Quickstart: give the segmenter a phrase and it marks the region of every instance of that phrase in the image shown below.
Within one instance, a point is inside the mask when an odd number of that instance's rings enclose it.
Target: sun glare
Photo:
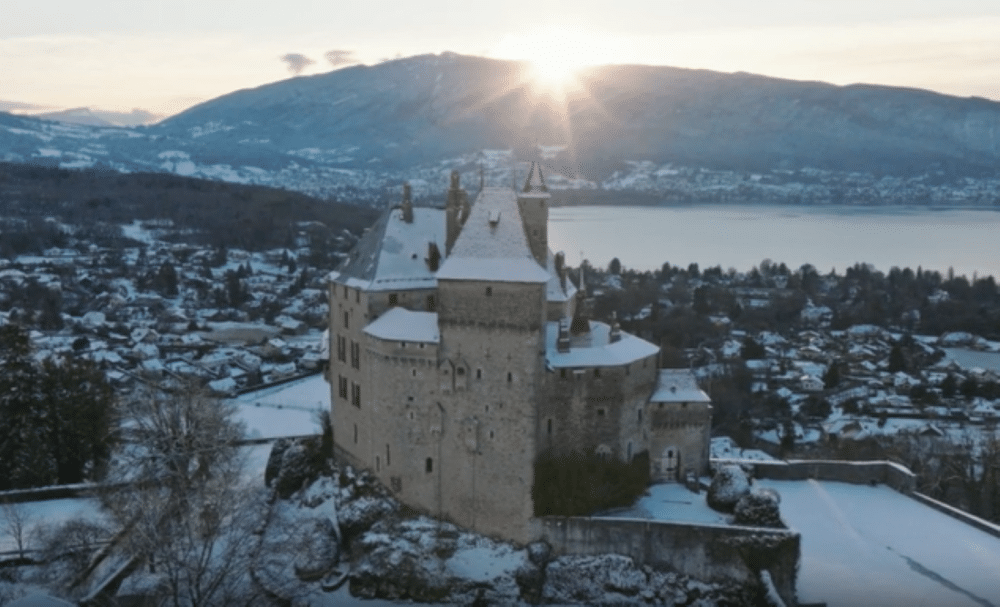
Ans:
[[[544,88],[565,88],[571,84],[576,74],[584,67],[611,62],[612,57],[594,39],[583,32],[558,29],[549,29],[505,36],[494,55],[527,61],[532,65],[532,79]]]

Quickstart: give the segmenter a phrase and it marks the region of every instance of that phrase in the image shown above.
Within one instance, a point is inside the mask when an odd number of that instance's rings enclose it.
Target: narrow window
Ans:
[[[599,368],[595,368],[594,371],[594,377],[597,378],[601,377],[601,373]]]
[[[348,311],[344,311],[343,316],[343,325],[345,329],[349,329],[349,313]]]
[[[552,433],[553,423],[551,417],[547,421],[547,433],[550,437]]]
[[[411,411],[408,412],[408,417],[410,421],[413,421],[415,418],[415,412],[411,410]]]
[[[507,379],[508,383],[512,382],[512,374],[513,373],[509,372],[507,374]]]
[[[476,379],[482,379],[482,370],[480,367],[476,372]]]
[[[411,369],[411,373],[412,377],[416,377],[417,376],[417,372],[415,368],[413,369]]]
[[[630,441],[627,445],[627,449],[626,460],[629,462],[633,461],[632,460],[632,444]]]
[[[379,472],[381,467],[381,465],[380,467],[381,461],[380,456],[376,456],[376,471]]]
[[[493,287],[490,286],[486,287],[485,292],[486,296],[492,296],[493,293],[492,288]]]
[[[386,447],[386,463],[387,467],[391,466],[391,457],[390,446],[387,442]]]
[[[342,375],[338,377],[338,392],[341,399],[348,400],[348,378]]]
[[[436,312],[436,299],[435,295],[428,295],[426,298],[426,310],[429,312]]]
[[[353,429],[353,441],[356,445],[358,442],[358,429],[357,424],[354,424]]]
[[[429,457],[425,459],[425,472],[428,473],[432,473],[433,471],[433,459]]]
[[[565,368],[561,368],[560,371],[560,378],[565,379],[566,377],[566,370]]]
[[[349,291],[347,286],[345,285],[343,288],[343,298],[347,300],[348,296]]]
[[[641,408],[640,408],[637,413],[638,415],[638,422],[640,423],[642,422],[643,412]]]
[[[398,294],[396,293],[390,293],[388,296],[388,303],[389,307],[398,306]]]
[[[492,430],[490,430],[489,435],[489,437],[491,440],[494,439],[494,431]]]
[[[597,411],[597,415],[600,417],[604,417],[605,413],[605,409],[601,408],[598,408]]]

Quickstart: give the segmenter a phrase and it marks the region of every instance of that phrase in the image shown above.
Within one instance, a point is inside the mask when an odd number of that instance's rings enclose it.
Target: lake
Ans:
[[[912,207],[684,205],[680,206],[599,206],[555,207],[550,210],[549,244],[553,251],[565,251],[568,264],[577,265],[583,257],[596,267],[604,267],[616,256],[625,267],[643,270],[656,270],[665,262],[685,267],[694,261],[702,268],[718,265],[745,272],[766,258],[794,269],[809,262],[824,274],[835,268],[839,274],[857,262],[870,263],[883,272],[894,266],[930,269],[946,274],[950,266],[958,274],[1000,277],[1000,212],[988,209],[934,209]]]

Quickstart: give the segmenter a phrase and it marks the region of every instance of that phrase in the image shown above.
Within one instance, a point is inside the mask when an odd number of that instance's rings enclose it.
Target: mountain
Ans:
[[[278,186],[345,200],[375,204],[395,197],[402,180],[412,181],[417,197],[440,190],[449,169],[463,170],[469,183],[482,165],[488,182],[509,182],[512,160],[542,159],[551,186],[581,193],[639,192],[658,200],[766,200],[800,202],[993,204],[1000,194],[1000,103],[976,98],[958,98],[920,90],[868,85],[839,86],[758,76],[653,66],[608,66],[589,69],[562,95],[534,82],[529,64],[444,53],[345,68],[321,75],[295,78],[218,97],[152,126],[129,129],[91,128],[70,125],[44,126],[27,118],[0,115],[0,159],[45,162],[67,166],[102,165],[121,170],[151,170]]]
[[[34,115],[35,118],[74,124],[103,127],[120,126],[109,121],[99,116],[88,108],[83,107],[44,113]]]

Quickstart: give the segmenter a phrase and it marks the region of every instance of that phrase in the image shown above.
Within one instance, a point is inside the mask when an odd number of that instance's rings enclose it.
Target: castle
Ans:
[[[626,462],[646,450],[653,479],[666,480],[707,471],[711,406],[688,370],[658,370],[656,345],[583,315],[582,292],[570,281],[562,253],[553,255],[548,246],[549,195],[540,166],[532,163],[522,191],[484,186],[472,202],[453,171],[444,209],[413,206],[406,186],[402,204],[384,213],[329,279],[330,382],[336,455],[356,466],[372,470],[403,502],[479,532],[523,542],[537,537],[531,494],[536,458],[543,453],[564,454],[585,449]]]

